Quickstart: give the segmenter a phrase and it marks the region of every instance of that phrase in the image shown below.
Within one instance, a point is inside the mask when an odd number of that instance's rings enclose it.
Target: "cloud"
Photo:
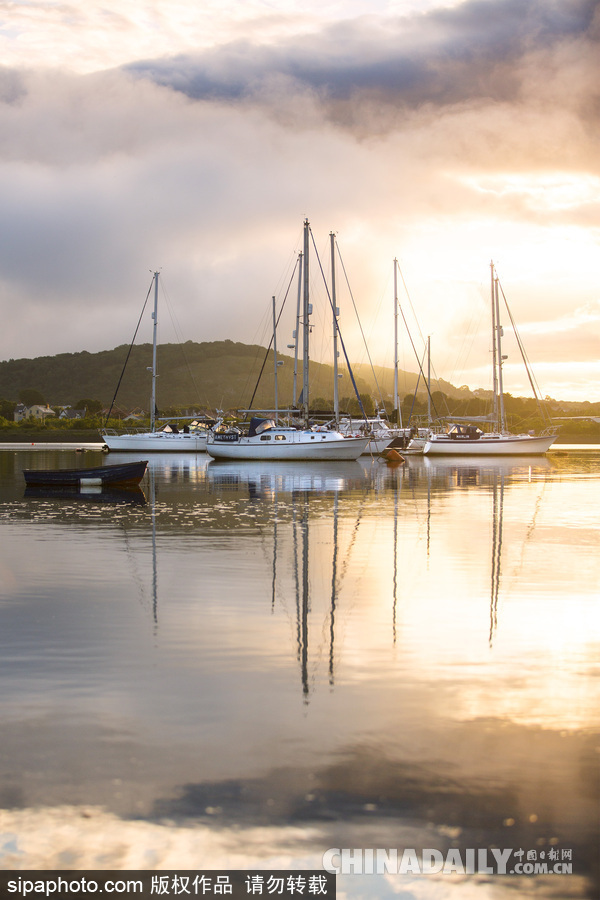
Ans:
[[[377,362],[391,364],[389,299],[391,260],[400,255],[425,334],[436,330],[436,345],[451,348],[473,315],[473,291],[486,277],[489,258],[500,259],[505,273],[520,284],[518,321],[556,316],[596,300],[598,179],[597,132],[597,4],[584,0],[562,3],[469,2],[396,17],[373,14],[331,22],[314,11],[298,30],[298,8],[290,2],[259,38],[265,7],[258,3],[251,15],[238,6],[220,42],[198,41],[194,53],[180,37],[183,6],[177,7],[168,47],[182,46],[186,51],[84,74],[63,68],[9,67],[0,70],[0,303],[6,323],[4,357],[109,348],[129,340],[153,269],[160,268],[180,313],[185,337],[195,340],[256,340],[258,322],[299,246],[302,219],[309,216],[325,259],[329,230],[337,231],[354,295]],[[363,346],[348,297],[342,299],[344,338],[354,354]],[[94,6],[75,25],[80,40],[100,13]],[[148,13],[154,28],[164,10],[159,3]],[[563,351],[576,359],[577,331]],[[136,21],[132,5],[121,11],[129,23]],[[97,45],[96,31],[85,38]]]
[[[538,322],[520,329],[524,333],[528,331],[538,334],[551,334],[555,335],[574,330],[581,329],[588,331],[592,328],[598,329],[600,325],[600,300],[575,309],[555,320]]]
[[[411,111],[448,109],[457,105],[526,102],[533,88],[555,102],[557,93],[570,109],[575,101],[580,116],[597,119],[598,90],[591,75],[597,69],[598,31],[595,0],[575,0],[566,4],[536,0],[471,0],[452,9],[436,9],[422,15],[384,19],[370,15],[325,26],[321,31],[284,40],[275,44],[241,40],[195,53],[131,64],[126,70],[180,91],[195,99],[271,103],[277,87],[289,97],[304,91],[316,97],[334,123],[359,130],[365,121],[371,129],[377,117],[384,129],[403,126],[401,115]],[[581,96],[573,97],[569,74],[577,74]]]

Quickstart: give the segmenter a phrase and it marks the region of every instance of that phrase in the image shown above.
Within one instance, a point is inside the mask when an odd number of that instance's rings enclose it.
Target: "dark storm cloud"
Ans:
[[[327,26],[321,32],[290,39],[276,46],[240,41],[199,53],[137,63],[128,67],[128,71],[174,89],[194,99],[229,101],[263,100],[272,97],[274,89],[291,94],[306,90],[339,117],[341,105],[366,101],[401,110],[414,110],[425,106],[444,107],[466,102],[513,102],[520,98],[527,76],[528,60],[539,64],[567,48],[593,57],[599,51],[600,28],[594,24],[598,0],[569,0],[555,3],[544,0],[473,0],[451,9],[443,9],[407,18],[384,20],[368,17]],[[591,73],[582,112],[585,117],[597,114],[598,90]],[[344,111],[350,125],[357,113],[357,109]],[[547,70],[547,78],[557,74]]]

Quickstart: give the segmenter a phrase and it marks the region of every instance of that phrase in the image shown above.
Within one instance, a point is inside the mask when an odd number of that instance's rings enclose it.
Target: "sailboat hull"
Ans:
[[[334,432],[297,432],[286,430],[271,432],[267,441],[262,434],[250,437],[227,434],[223,435],[216,434],[210,435],[207,444],[207,453],[215,459],[244,460],[305,460],[356,460],[365,450],[369,442],[369,437],[346,437]]]
[[[105,444],[110,451],[131,452],[205,452],[207,444],[206,433],[181,433],[159,432],[117,434],[106,430],[101,433]]]
[[[478,438],[472,439],[458,437],[454,438],[447,435],[431,435],[429,440],[427,440],[423,449],[424,454],[430,456],[438,455],[451,456],[510,456],[543,454],[547,451],[556,439],[556,435],[533,436],[529,435],[484,435]]]

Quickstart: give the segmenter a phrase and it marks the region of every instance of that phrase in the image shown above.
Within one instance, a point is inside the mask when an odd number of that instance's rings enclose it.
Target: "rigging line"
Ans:
[[[255,331],[251,345],[254,349],[243,389],[238,392],[241,397],[245,396],[249,388],[250,383],[253,378],[254,368],[258,361],[258,349],[263,350],[266,339],[267,327],[267,320],[271,322],[270,326],[272,329],[272,311],[269,311],[269,315],[265,312],[262,317],[258,326]]]
[[[411,310],[415,319],[416,324],[422,341],[425,342],[425,338],[424,337],[420,327],[418,318],[416,315],[410,294],[407,287],[400,265],[396,259],[396,264],[408,299]]]
[[[303,228],[301,228],[295,244],[288,257],[287,263],[283,268],[277,280],[275,290],[275,294],[277,295],[281,294],[282,286],[285,282],[286,275],[293,263],[293,270],[296,270],[298,253],[302,251],[302,240]]]
[[[273,342],[274,335],[272,334],[258,377],[248,408],[248,409],[252,409],[252,405],[258,389],[262,375],[270,353]],[[279,323],[286,302],[289,294],[290,288],[295,277],[298,260],[292,272],[284,298],[278,315],[276,321],[276,328]]]
[[[539,403],[539,398],[530,368],[525,350],[518,331],[501,284],[498,282],[507,312],[509,316],[511,323],[523,360],[529,380],[535,398]]]
[[[414,342],[407,321],[402,305],[398,301],[397,305],[402,317],[419,369],[419,378],[417,381],[417,385],[413,399],[413,409],[416,398],[416,392],[419,382],[421,374],[422,376],[437,419],[441,414],[438,412],[432,397],[429,383],[423,371],[422,363],[418,356]],[[417,327],[422,340],[426,343],[419,325],[405,281],[401,268],[396,259],[396,265],[401,277]],[[412,409],[409,418],[409,422],[412,415]]]
[[[384,302],[387,304],[389,294],[390,278],[389,274],[382,288],[377,307],[373,309],[373,317],[369,332],[369,336],[366,342],[370,342],[374,332],[376,331],[377,324],[381,313]],[[362,356],[359,361],[362,366],[364,359]]]
[[[417,355],[416,348],[405,317],[404,312],[400,303],[397,304],[399,308],[414,352],[419,366],[420,373],[423,377],[431,403],[432,403],[436,418],[440,417],[431,394],[430,388],[422,368],[421,362]]]
[[[525,551],[527,546],[532,538],[537,526],[537,521],[540,513],[543,496],[550,482],[545,478],[542,484],[541,490],[535,501],[533,513],[526,529],[525,536],[521,544],[521,549],[519,557],[520,561],[520,565],[516,570],[517,574],[521,572],[524,564]]]
[[[344,555],[340,573],[337,583],[337,591],[339,592],[344,581],[350,560],[350,557],[356,541],[360,525],[362,524],[362,517],[368,498],[367,494],[365,493],[359,505],[356,521],[353,528],[347,550]]]
[[[408,419],[408,425],[411,422],[417,397],[418,390],[420,382],[421,376],[423,374],[422,367],[422,363],[420,363],[419,366],[420,371],[419,372],[414,392],[410,411]],[[425,349],[423,357],[423,362],[424,360],[426,351]]]
[[[350,295],[361,333],[365,347],[365,348],[379,397],[382,406],[384,405],[383,396],[375,371],[370,353],[360,318],[358,312],[350,284],[337,240],[335,241],[338,255],[342,269]]]
[[[144,302],[143,306],[125,361],[107,416],[105,422],[105,427],[106,427],[113,409],[120,386],[136,339],[137,335],[143,316],[154,282],[154,275]]]
[[[196,395],[200,398],[200,392],[193,373],[190,362],[185,350],[185,345],[183,339],[182,331],[163,279],[162,282],[163,293],[166,301],[166,304],[174,331],[178,341],[179,349],[184,361],[186,369]],[[208,406],[207,399],[205,396],[203,405]]]
[[[367,416],[355,382],[354,376],[347,353],[337,318],[335,316],[336,325],[336,329],[339,337],[346,362],[356,397],[365,422],[367,422]],[[310,229],[310,234],[312,239],[313,245],[327,294],[332,311],[333,311],[333,303],[327,283],[312,231]]]
[[[475,321],[475,312],[473,312],[467,325],[463,332],[461,342],[455,360],[452,364],[452,368],[448,376],[448,380],[451,384],[455,384],[458,377],[462,377],[460,374],[456,375],[460,367],[463,373],[471,354],[481,320],[481,313]],[[448,359],[448,353],[445,358]],[[470,343],[466,343],[470,340]]]
[[[426,342],[420,327],[419,320],[416,314],[408,288],[401,268],[399,263],[396,259],[396,264],[399,272],[414,319],[422,341],[426,344]],[[410,337],[410,332],[400,304],[399,302],[398,305],[402,313],[409,337]],[[434,365],[433,367],[435,379],[439,384],[439,377]],[[449,412],[447,401],[445,403],[448,414]],[[412,344],[412,337],[411,342]],[[415,355],[416,357],[416,350]],[[428,391],[429,393],[429,386]],[[437,409],[436,414],[437,416]]]
[[[498,279],[498,282],[511,323],[521,354],[532,390],[539,409],[544,419],[549,420],[549,417],[539,394],[539,385],[536,387],[535,379],[523,344],[515,322],[514,320],[501,284]]]

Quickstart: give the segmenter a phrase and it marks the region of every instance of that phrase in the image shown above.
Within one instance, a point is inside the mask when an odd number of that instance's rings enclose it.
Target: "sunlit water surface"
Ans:
[[[153,457],[140,493],[45,496],[26,494],[21,470],[117,462],[121,456],[51,450],[0,452],[1,703],[0,862],[1,868],[242,868],[247,866],[320,867],[327,848],[511,848],[572,850],[573,876],[523,877],[388,875],[338,877],[340,896],[418,898],[595,897],[597,892],[599,583],[600,450],[587,448],[532,459],[434,462],[414,457],[398,469],[368,458],[360,463],[294,464],[215,463],[202,456]]]

